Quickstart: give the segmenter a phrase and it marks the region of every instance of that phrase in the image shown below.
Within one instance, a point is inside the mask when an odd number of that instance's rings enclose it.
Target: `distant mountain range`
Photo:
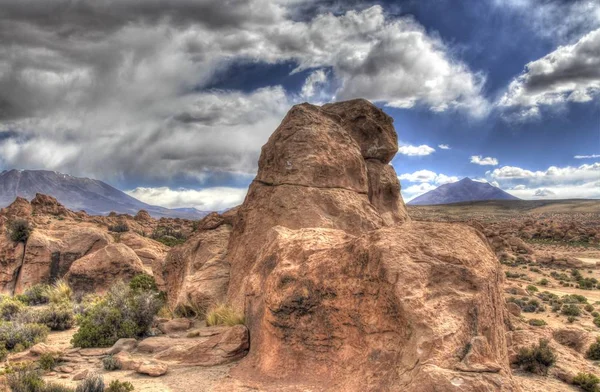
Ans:
[[[19,196],[30,200],[34,198],[37,192],[55,197],[61,204],[73,211],[83,210],[92,215],[106,215],[112,211],[134,215],[141,209],[148,211],[150,215],[156,218],[165,217],[192,219],[200,219],[208,213],[194,208],[169,209],[144,203],[101,181],[87,178],[76,177],[52,171],[38,170],[6,170],[0,173],[0,207],[5,207],[9,205]]]
[[[459,181],[442,185],[437,188],[426,193],[408,202],[409,205],[430,205],[456,203],[473,201],[496,200],[520,200],[520,199],[488,183],[474,181],[467,177]]]

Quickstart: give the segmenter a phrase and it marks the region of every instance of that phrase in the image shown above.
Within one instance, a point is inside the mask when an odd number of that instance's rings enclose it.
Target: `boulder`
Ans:
[[[191,328],[192,324],[192,321],[186,318],[178,318],[163,322],[158,324],[158,328],[162,333],[166,334],[170,334],[172,333],[185,331]]]
[[[312,229],[291,230],[278,226],[272,230],[258,257],[259,262],[249,271],[246,295],[246,315],[252,339],[250,354],[243,364],[267,378],[303,377],[320,378],[324,383],[330,380],[344,380],[337,388],[345,390],[364,390],[457,391],[461,390],[484,391],[501,384],[506,392],[515,390],[508,365],[504,327],[505,315],[501,290],[503,274],[493,253],[475,230],[463,225],[424,223],[406,223],[399,229],[392,227],[354,236],[340,230]],[[453,383],[456,378],[463,380],[460,388]]]
[[[121,338],[110,348],[106,352],[107,355],[113,355],[117,354],[121,352],[130,352],[137,347],[138,343],[136,339],[132,338]]]
[[[145,360],[137,367],[136,371],[141,374],[145,374],[150,376],[155,377],[161,376],[167,373],[168,369],[168,365],[163,362],[152,360]]]
[[[212,333],[206,333],[193,338],[173,338],[164,336],[147,338],[140,343],[136,352],[140,353],[153,354],[154,358],[165,361],[192,366],[214,366],[231,362],[245,356],[249,347],[249,336],[247,328],[241,324],[231,327],[211,327],[206,329]]]
[[[501,289],[504,277],[498,262],[483,235],[466,225],[411,223],[406,213],[393,167],[387,164],[397,150],[396,136],[389,117],[363,99],[321,107],[304,104],[293,107],[261,151],[258,172],[234,221],[226,257],[231,266],[231,276],[227,296],[229,304],[244,311],[252,342],[248,356],[233,371],[236,376],[264,382],[292,380],[299,385],[304,379],[332,390],[442,391],[519,391],[510,374],[504,329],[507,314]]]
[[[132,249],[121,243],[117,243],[109,245],[94,253],[79,259],[74,262],[66,276],[67,280],[75,292],[104,292],[115,282],[119,280],[129,281],[133,276],[146,272],[142,262]]]

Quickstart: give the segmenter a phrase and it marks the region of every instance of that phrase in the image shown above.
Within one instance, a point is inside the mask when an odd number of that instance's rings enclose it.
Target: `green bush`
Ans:
[[[106,389],[106,392],[129,392],[134,390],[134,389],[133,385],[129,382],[122,382],[118,380],[113,380],[109,385],[108,389]]]
[[[37,305],[44,304],[49,302],[48,293],[47,293],[49,286],[44,284],[37,284],[32,286],[25,290],[25,292],[19,295],[15,296],[16,299],[22,302],[27,305]]]
[[[138,274],[131,279],[129,283],[129,288],[135,292],[148,291],[153,292],[157,292],[159,291],[154,278],[147,274]]]
[[[10,239],[14,242],[26,242],[28,239],[32,231],[32,229],[28,221],[22,219],[18,219],[8,223],[8,232]]]
[[[77,347],[107,347],[113,345],[119,338],[128,338],[141,337],[147,334],[155,316],[164,303],[157,293],[147,292],[135,292],[122,282],[112,286],[103,299],[94,303],[82,314],[78,316],[79,330],[73,335],[72,344]]]
[[[567,322],[570,323],[572,323],[576,321],[578,319],[574,316],[568,316],[567,318]]]
[[[529,321],[529,325],[534,326],[544,326],[548,324],[543,320],[539,319],[538,319],[530,319]]]
[[[526,288],[527,291],[533,293],[533,292],[537,292],[539,291],[537,287],[534,285],[528,285]]]
[[[27,308],[17,316],[16,321],[22,323],[33,323],[42,324],[55,331],[60,331],[72,328],[75,322],[75,316],[72,307],[67,304],[57,305],[50,305],[52,306],[41,308]]]
[[[40,368],[44,370],[48,371],[52,369],[56,366],[57,360],[53,354],[49,353],[45,353],[40,356],[40,357],[38,361]]]
[[[108,227],[108,230],[112,232],[119,233],[128,232],[130,229],[126,222],[120,222],[116,224]]]
[[[117,387],[124,385],[126,389],[117,389],[111,390],[110,387],[106,390],[102,377],[94,374],[85,379],[74,389],[62,385],[44,381],[40,372],[29,367],[30,368],[24,368],[11,372],[7,375],[7,384],[12,392],[106,392],[128,392],[133,390],[133,386],[128,383],[117,383]]]
[[[544,278],[542,278],[538,283],[538,284],[543,286],[547,286],[549,282],[548,279]]]
[[[590,313],[591,313],[595,310],[594,309],[593,305],[589,304],[587,304],[586,306],[585,304],[584,310]]]
[[[589,359],[594,360],[600,360],[600,337],[597,337],[597,338],[596,342],[592,343],[588,349],[586,353],[586,357]]]
[[[548,340],[540,339],[539,344],[526,348],[521,348],[518,353],[516,363],[522,370],[533,373],[542,375],[546,375],[548,371],[548,368],[554,365],[556,361],[556,356],[548,345]]]
[[[581,312],[580,307],[574,304],[568,304],[563,306],[561,312],[563,315],[570,316],[581,316]]]
[[[119,361],[112,355],[108,355],[102,359],[103,366],[105,370],[110,371],[117,370],[121,368],[121,365]]]
[[[579,386],[583,391],[588,392],[598,392],[600,389],[598,385],[600,383],[600,379],[596,376],[590,373],[580,373],[574,377],[572,381],[573,385]]]
[[[46,339],[49,331],[46,326],[39,324],[31,323],[25,324],[9,322],[0,322],[0,348],[3,344],[6,350],[17,350],[22,347],[24,349],[29,347]]]
[[[9,297],[3,297],[0,303],[0,320],[9,321],[15,319],[17,315],[25,309],[25,305],[21,302]]]

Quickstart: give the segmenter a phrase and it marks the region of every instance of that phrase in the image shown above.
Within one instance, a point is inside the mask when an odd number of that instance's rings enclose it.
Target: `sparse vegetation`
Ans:
[[[10,239],[14,242],[21,242],[25,243],[28,239],[32,231],[31,224],[26,220],[22,219],[18,219],[8,223],[8,232]]]
[[[149,291],[150,292],[159,292],[159,291],[154,278],[147,274],[138,274],[131,279],[129,283],[129,288],[135,292]]]
[[[110,232],[119,233],[128,232],[130,229],[127,223],[123,222],[119,222],[114,225],[109,226],[108,229]]]
[[[67,282],[61,279],[56,282],[48,288],[47,293],[48,298],[49,302],[57,305],[64,304],[70,304],[72,300],[73,293],[71,288]]]
[[[25,305],[21,302],[9,297],[0,297],[0,320],[10,321],[16,318],[18,314],[22,312],[25,308]]]
[[[537,292],[540,290],[534,285],[528,285],[526,289],[527,291],[531,293]]]
[[[105,385],[102,377],[96,374],[92,374],[84,379],[76,388],[75,392],[105,392]]]
[[[121,338],[141,337],[147,334],[154,317],[163,304],[158,293],[145,291],[141,292],[135,292],[121,282],[114,285],[103,298],[92,304],[85,312],[78,316],[79,329],[73,337],[72,343],[77,347],[109,347]]]
[[[53,354],[49,353],[45,353],[40,356],[38,363],[41,369],[48,371],[52,369],[56,366],[57,360]]]
[[[583,391],[588,392],[596,392],[600,391],[599,385],[600,383],[600,378],[590,373],[580,373],[574,377],[572,381],[573,385],[579,386]]]
[[[103,366],[105,370],[110,371],[112,371],[117,370],[121,368],[121,366],[118,360],[112,355],[108,355],[102,359]]]
[[[516,363],[522,370],[533,373],[542,375],[546,375],[549,368],[555,364],[556,360],[556,355],[549,346],[549,340],[541,339],[538,344],[527,348],[521,348],[518,354]]]
[[[211,326],[216,325],[226,325],[231,326],[239,324],[244,324],[245,320],[244,316],[238,313],[234,308],[229,305],[225,304],[221,304],[211,308],[207,313],[206,317],[206,321],[207,325]]]
[[[150,237],[154,240],[162,243],[167,246],[172,247],[181,244],[185,242],[187,238],[185,234],[179,231],[167,226],[157,226]]]
[[[586,357],[589,359],[594,360],[600,360],[600,337],[597,337],[597,338],[596,342],[592,343],[588,349],[586,353]]]
[[[25,304],[31,306],[36,305],[45,304],[49,302],[48,293],[48,286],[44,284],[37,284],[32,286],[25,290],[22,294],[15,296],[15,300],[16,299]]]
[[[122,382],[118,380],[113,380],[109,385],[108,389],[106,389],[106,392],[129,392],[134,390],[134,389],[133,385],[129,382],[125,381],[126,382]]]
[[[566,304],[562,307],[561,312],[562,314],[568,316],[572,316],[577,317],[581,315],[581,310],[578,305],[572,304]]]
[[[530,319],[529,321],[529,325],[534,326],[544,326],[548,324],[544,321],[545,320],[540,319]]]
[[[6,350],[11,351],[21,351],[29,347],[46,339],[49,331],[48,327],[39,324],[33,323],[24,324],[11,322],[0,322],[0,348],[3,345]]]

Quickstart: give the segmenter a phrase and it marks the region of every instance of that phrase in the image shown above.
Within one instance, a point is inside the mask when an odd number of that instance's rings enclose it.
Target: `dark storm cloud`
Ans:
[[[437,111],[459,109],[479,115],[487,102],[480,96],[483,78],[455,59],[441,39],[428,35],[424,28],[411,18],[395,18],[378,5],[350,10],[335,2],[248,0],[243,1],[191,0],[161,1],[113,0],[4,0],[0,14],[0,132],[11,132],[0,140],[0,167],[43,168],[111,180],[118,184],[168,181],[175,174],[201,182],[209,172],[254,173],[260,148],[292,104],[301,100],[327,100],[360,96],[399,107],[410,107],[418,103]],[[303,87],[297,92],[270,85],[250,92],[203,90],[224,67],[241,62],[276,64],[287,62],[297,65],[296,71],[311,70]],[[312,17],[301,21],[293,17],[311,7]]]

